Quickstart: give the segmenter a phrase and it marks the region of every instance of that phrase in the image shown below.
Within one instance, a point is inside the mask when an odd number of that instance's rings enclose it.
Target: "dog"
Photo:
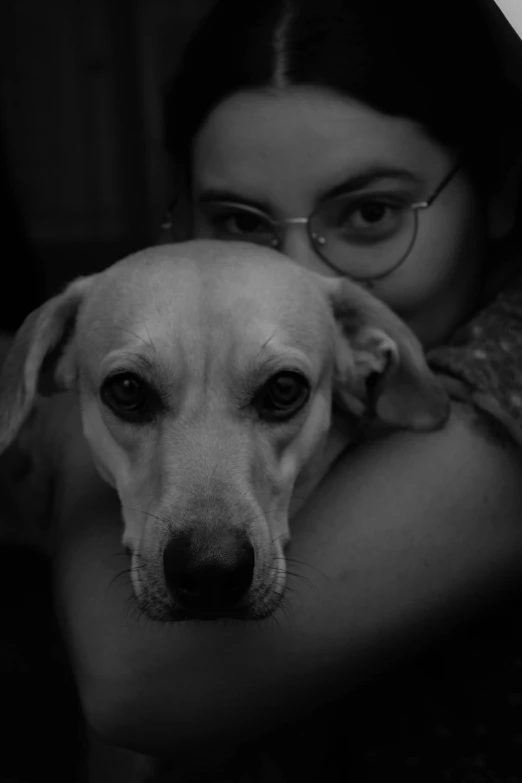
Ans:
[[[52,397],[59,411],[59,392],[69,392],[80,409],[83,431],[99,474],[119,494],[123,523],[122,543],[130,555],[132,584],[140,607],[150,617],[159,621],[224,619],[259,620],[269,617],[279,605],[285,588],[285,552],[290,539],[289,521],[345,448],[377,426],[425,431],[442,427],[449,415],[449,401],[443,386],[428,368],[420,342],[398,316],[363,287],[346,279],[322,276],[305,269],[273,250],[238,242],[198,240],[174,245],[162,245],[133,254],[100,273],[78,279],[28,317],[19,330],[3,364],[0,377],[0,453],[25,439],[27,454],[33,450],[41,399]]]

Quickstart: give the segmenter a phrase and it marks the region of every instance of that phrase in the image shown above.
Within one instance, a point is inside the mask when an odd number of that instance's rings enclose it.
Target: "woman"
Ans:
[[[518,436],[517,357],[508,345],[501,359],[490,355],[489,321],[480,316],[471,335],[461,333],[461,347],[440,348],[513,271],[512,242],[516,225],[520,128],[516,100],[495,57],[487,27],[472,0],[445,0],[427,6],[414,0],[308,0],[220,0],[193,41],[168,100],[168,143],[183,186],[173,218],[174,235],[236,237],[267,243],[323,274],[351,274],[398,311],[419,335],[438,369],[469,383],[458,385],[451,418],[444,430],[428,435],[397,433],[345,453],[294,523],[290,556],[296,576],[287,593],[286,607],[267,623],[222,627],[219,623],[164,625],[149,622],[135,613],[130,583],[123,579],[117,501],[96,476],[80,437],[70,437],[70,496],[63,509],[57,575],[62,618],[88,720],[109,741],[156,755],[172,754],[178,761],[236,747],[278,729],[283,746],[292,742],[287,724],[343,696],[347,697],[330,726],[358,718],[353,689],[369,676],[447,631],[494,599],[499,604],[510,590],[522,563],[522,454],[507,430]],[[516,308],[500,303],[491,311],[513,330],[513,345],[521,338]],[[285,773],[294,772],[318,750],[309,744],[291,756]],[[497,364],[509,380],[500,385]],[[417,768],[415,780],[430,779]],[[320,745],[316,725],[310,736]]]

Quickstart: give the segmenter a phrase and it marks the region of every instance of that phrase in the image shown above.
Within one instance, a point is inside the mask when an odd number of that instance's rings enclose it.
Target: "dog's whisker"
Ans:
[[[281,611],[285,618],[289,623],[292,623],[294,618],[291,605],[289,601],[285,598],[281,603],[280,607]]]
[[[310,569],[314,571],[321,576],[325,578],[328,578],[327,574],[316,567],[305,561],[300,560],[296,558],[290,557],[286,557],[286,561],[288,565],[292,564]]]
[[[131,569],[126,569],[114,575],[109,584],[107,588],[107,592],[114,586],[115,582],[121,580],[125,577],[127,577],[126,582],[128,583],[130,582],[129,575],[131,573]]]
[[[289,576],[291,576],[296,579],[306,582],[310,584],[313,584],[309,578],[299,571],[295,571],[291,570],[291,569],[287,563],[286,574]]]
[[[286,587],[291,590],[290,580],[297,581],[306,586],[312,589],[317,593],[319,590],[317,583],[300,572],[296,572],[287,566],[287,575],[288,579]]]
[[[299,579],[299,575],[296,575],[289,572],[288,575],[290,578],[285,587],[285,589],[288,593],[301,594],[297,587],[302,585],[292,584],[292,579],[295,581],[299,581],[308,588],[313,589],[318,594],[318,589],[316,585],[309,581],[304,578]]]
[[[136,599],[134,595],[130,595],[127,604],[127,616],[136,626],[139,622],[143,622],[144,618],[148,620],[150,619],[143,609],[140,604]]]
[[[129,568],[121,571],[114,575],[112,580],[111,581],[110,585],[112,586],[112,584],[116,581],[125,577],[127,577],[132,573],[132,569]]]

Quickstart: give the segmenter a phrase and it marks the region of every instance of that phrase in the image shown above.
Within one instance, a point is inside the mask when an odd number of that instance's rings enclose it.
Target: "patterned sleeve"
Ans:
[[[458,330],[449,342],[428,352],[428,361],[433,369],[458,382],[449,385],[451,397],[470,403],[496,420],[522,445],[522,274],[513,280],[493,301],[477,313],[473,319]]]

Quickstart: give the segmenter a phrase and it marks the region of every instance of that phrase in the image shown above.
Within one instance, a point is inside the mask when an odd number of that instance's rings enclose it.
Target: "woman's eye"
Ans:
[[[219,204],[215,205],[206,205],[204,211],[206,220],[212,234],[216,238],[234,239],[235,238],[247,240],[262,244],[270,244],[274,237],[274,232],[269,219],[253,211],[237,209]]]
[[[282,371],[271,377],[259,390],[254,401],[255,406],[262,417],[267,418],[283,420],[289,419],[303,408],[310,396],[310,386],[308,380],[300,373],[292,371]]]
[[[256,216],[248,214],[240,214],[238,213],[222,220],[221,224],[222,230],[224,230],[230,234],[256,234],[262,231],[266,231],[266,225]]]
[[[387,216],[389,207],[382,202],[375,201],[377,202],[369,202],[358,208],[354,214],[354,220],[362,225],[374,225],[384,220]]]
[[[159,402],[158,398],[150,386],[140,377],[131,373],[121,373],[105,379],[100,392],[103,403],[109,407],[116,416],[129,422],[144,423],[152,419]]]
[[[404,204],[374,199],[344,205],[339,211],[335,219],[335,227],[346,239],[377,241],[388,238],[401,229],[406,216],[406,210]]]

